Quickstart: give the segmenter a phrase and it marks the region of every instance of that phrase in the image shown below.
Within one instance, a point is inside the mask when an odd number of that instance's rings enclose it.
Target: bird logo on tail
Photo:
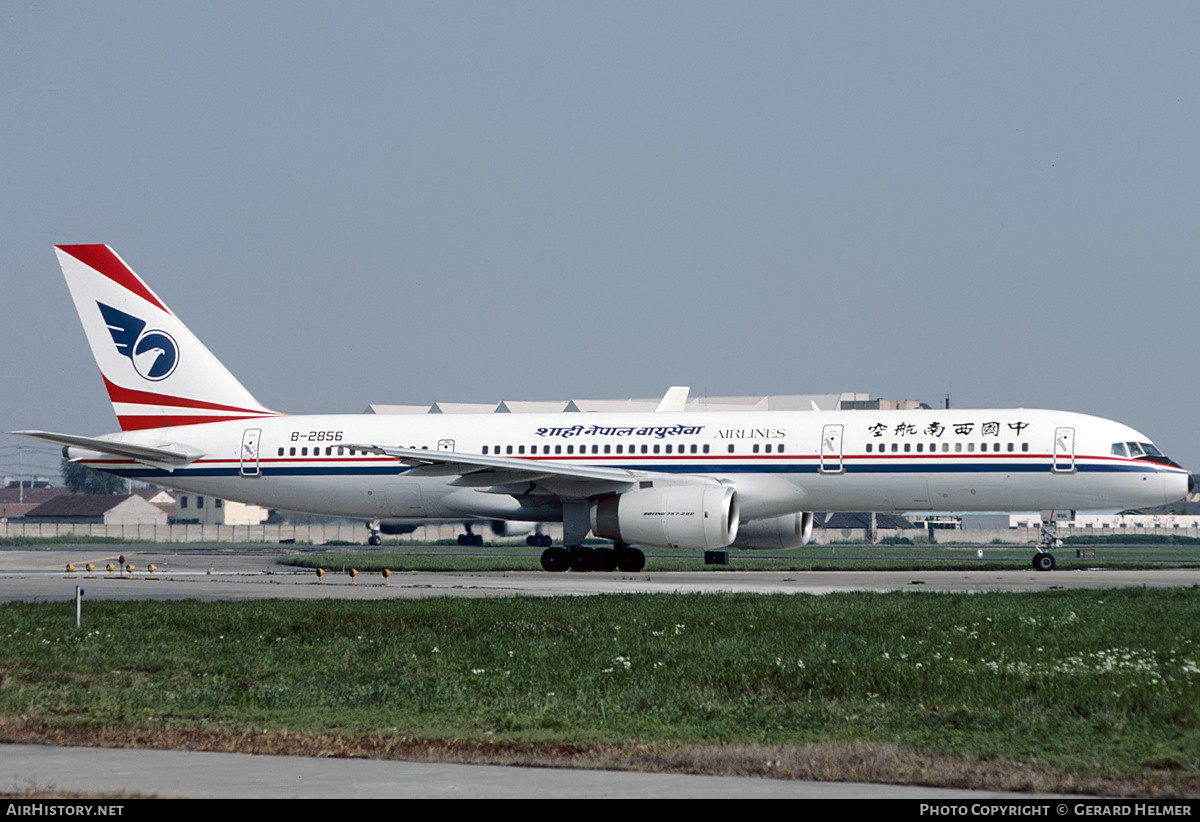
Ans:
[[[98,306],[118,352],[131,360],[135,370],[143,379],[156,382],[167,378],[173,373],[179,362],[179,349],[173,337],[163,330],[146,330],[146,321],[107,305],[97,302]]]

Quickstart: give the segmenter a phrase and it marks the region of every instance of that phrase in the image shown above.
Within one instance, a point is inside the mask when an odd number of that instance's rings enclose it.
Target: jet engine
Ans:
[[[632,544],[689,549],[713,549],[728,546],[738,533],[739,511],[736,489],[723,485],[694,486],[688,485],[669,485],[661,487],[647,487],[601,498],[590,508],[591,532],[600,537]]]
[[[798,547],[809,542],[813,532],[814,516],[810,511],[769,518],[742,522],[732,546],[747,549],[785,549]]]
[[[490,529],[493,535],[500,537],[513,537],[522,536],[531,533],[536,526],[536,523],[530,522],[519,522],[507,520],[492,520],[490,523]]]

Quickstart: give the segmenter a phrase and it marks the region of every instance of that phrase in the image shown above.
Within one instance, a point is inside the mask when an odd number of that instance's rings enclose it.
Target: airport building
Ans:
[[[653,412],[657,410],[710,412],[721,411],[780,411],[917,409],[930,407],[915,400],[897,401],[871,398],[867,393],[846,392],[821,394],[691,397],[686,389],[673,389],[666,396],[655,398],[602,399],[578,399],[543,401],[524,401],[506,400],[495,403],[459,403],[437,402],[430,405],[369,404],[365,413],[381,414],[549,413]]]

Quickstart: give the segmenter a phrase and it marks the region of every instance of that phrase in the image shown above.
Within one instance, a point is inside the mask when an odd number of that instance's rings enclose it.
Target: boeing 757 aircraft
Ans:
[[[116,253],[106,245],[63,245],[57,255],[122,431],[97,437],[34,431],[13,432],[64,446],[65,457],[117,475],[189,492],[282,509],[367,519],[501,520],[530,523],[562,521],[565,545],[546,548],[540,561],[546,570],[640,570],[646,557],[635,546],[688,549],[799,547],[810,539],[814,511],[968,511],[1101,510],[1166,504],[1186,496],[1190,476],[1137,431],[1117,422],[1072,412],[1021,409],[768,412],[690,412],[381,416],[368,414],[300,416],[279,413],[258,402]],[[583,548],[588,533],[613,541],[614,548]],[[1033,567],[1050,571],[1055,558],[1039,549]]]

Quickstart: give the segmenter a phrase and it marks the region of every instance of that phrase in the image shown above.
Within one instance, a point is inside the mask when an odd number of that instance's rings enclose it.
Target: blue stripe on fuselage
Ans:
[[[788,474],[873,475],[908,474],[1051,473],[1049,459],[1038,462],[899,462],[845,460],[839,468],[822,471],[818,461],[814,459],[803,463],[766,460],[746,462],[697,463],[683,462],[638,464],[593,462],[587,464],[658,473],[711,475],[732,474]],[[412,467],[396,464],[374,465],[280,465],[260,464],[259,470],[262,477],[326,476],[331,477],[374,476],[397,476],[412,471]],[[235,477],[241,474],[240,464],[232,463],[223,466],[185,467],[170,471],[139,466],[125,468],[93,466],[122,477],[140,479],[166,478]],[[1080,473],[1163,473],[1163,468],[1153,464],[1116,462],[1090,463],[1075,461],[1074,470]],[[537,462],[530,460],[530,470],[536,471]],[[574,463],[564,460],[563,464],[581,464],[579,460]]]

